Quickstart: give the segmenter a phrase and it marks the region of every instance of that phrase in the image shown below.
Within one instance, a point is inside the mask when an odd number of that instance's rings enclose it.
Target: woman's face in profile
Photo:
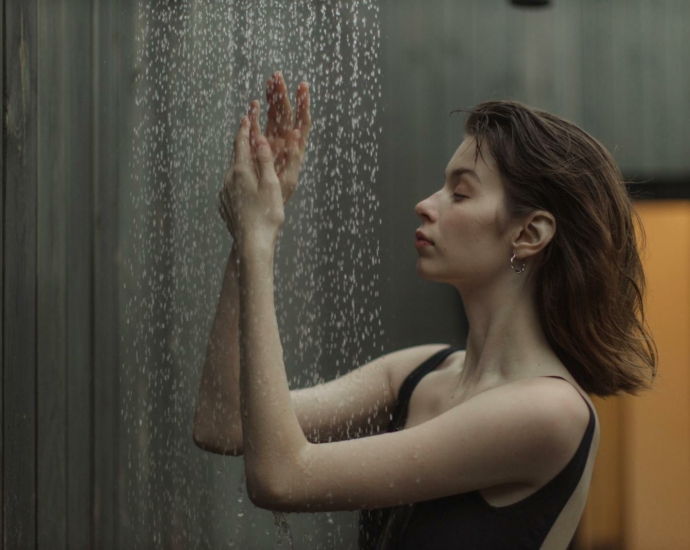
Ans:
[[[482,145],[482,154],[474,163],[476,143],[474,137],[468,135],[460,145],[446,167],[445,180],[441,189],[416,205],[415,210],[422,221],[420,231],[434,244],[417,248],[418,259],[417,270],[421,278],[463,286],[486,283],[495,274],[510,268],[511,249],[504,235],[500,235],[499,216],[503,216],[503,203],[504,193],[497,166],[485,140]]]

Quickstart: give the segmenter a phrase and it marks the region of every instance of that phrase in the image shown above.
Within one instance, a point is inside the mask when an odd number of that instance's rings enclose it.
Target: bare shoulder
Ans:
[[[442,350],[452,346],[449,344],[425,344],[401,349],[387,355],[388,370],[392,389],[396,399],[400,388],[403,382],[412,371],[432,356]]]
[[[592,415],[595,421],[595,429],[592,446],[598,447],[599,433],[596,409],[587,395],[574,381],[544,376],[525,378],[496,388],[493,395],[486,395],[488,399],[506,400],[515,399],[521,401],[526,415],[530,414],[530,407],[544,419],[540,424],[540,428],[551,434],[552,441],[559,443],[555,446],[556,452],[552,463],[558,467],[545,478],[549,479],[563,468],[576,451],[588,427]]]
[[[540,388],[542,397],[554,407],[565,412],[575,419],[579,425],[588,424],[590,416],[590,408],[595,418],[597,417],[595,407],[590,398],[574,379],[555,378],[550,376],[541,376],[537,377],[525,379],[517,381],[527,385]]]
[[[538,399],[541,406],[550,408],[557,416],[558,420],[563,420],[564,416],[574,419],[575,423],[580,425],[588,423],[590,418],[589,407],[595,412],[592,402],[583,390],[579,387],[575,381],[547,376],[537,376],[519,379],[495,388],[496,398],[504,398],[509,395],[524,394],[529,395],[531,399]]]

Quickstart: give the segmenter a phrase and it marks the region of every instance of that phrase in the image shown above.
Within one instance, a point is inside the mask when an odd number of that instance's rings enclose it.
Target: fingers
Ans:
[[[295,129],[290,134],[287,141],[287,152],[285,162],[285,181],[297,181],[298,176],[304,157],[301,145],[301,130]]]
[[[249,138],[249,122],[247,117],[243,117],[241,121],[240,128],[236,136],[234,144],[234,164],[236,165],[245,163],[250,161]]]
[[[293,110],[289,100],[287,89],[282,73],[278,71],[267,81],[267,88],[266,97],[269,106],[267,116],[266,136],[271,143],[276,137],[283,137],[291,130],[293,115]]]
[[[301,82],[298,87],[296,104],[297,102],[297,114],[295,122],[295,128],[300,130],[301,135],[299,143],[301,152],[304,153],[312,124],[310,109],[310,100],[309,87],[306,82]]]
[[[273,154],[267,139],[261,133],[261,129],[259,124],[260,106],[259,101],[255,100],[251,102],[250,113],[250,127],[249,142],[256,169],[260,177],[267,175],[275,174]]]
[[[261,136],[261,131],[259,123],[260,108],[260,104],[257,100],[251,101],[249,112],[249,141],[252,152],[254,152],[256,148],[258,138]],[[255,157],[254,153],[253,157]]]
[[[281,73],[277,70],[267,82],[266,96],[268,100],[268,109],[266,131],[266,137],[273,154],[274,167],[281,175],[285,169],[297,175],[303,161],[312,124],[310,109],[310,91],[307,82],[301,82],[297,89],[296,103],[297,115],[295,119],[294,128],[291,128],[293,112],[290,104],[284,79]],[[248,147],[246,151],[246,159],[250,159],[256,171],[260,169],[258,164],[257,153],[258,140],[262,134],[259,122],[260,114],[260,103],[255,99],[251,103],[248,113]]]
[[[272,152],[269,144],[267,140],[264,136],[258,136],[257,141],[256,154],[258,170],[260,181],[265,181],[268,177],[275,181],[278,181],[275,171]]]
[[[277,107],[274,101],[274,91],[275,87],[274,74],[269,79],[267,83],[266,94],[266,98],[268,106],[267,117],[267,122],[265,135],[271,142],[277,136],[277,126],[276,122],[277,116]]]
[[[278,85],[274,92],[274,96],[280,107],[278,111],[280,117],[278,121],[279,130],[280,134],[286,135],[291,130],[293,117],[293,110],[289,100],[287,87],[281,73],[278,74]]]

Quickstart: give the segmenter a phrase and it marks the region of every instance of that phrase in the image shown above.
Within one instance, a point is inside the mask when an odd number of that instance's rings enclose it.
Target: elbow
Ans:
[[[225,456],[243,456],[243,449],[242,444],[234,444],[226,442],[219,442],[205,436],[195,429],[193,432],[192,437],[194,442],[197,447],[204,451]]]
[[[192,438],[196,446],[202,450],[209,452],[215,452],[209,442],[199,435],[196,430],[192,433]]]
[[[260,469],[258,464],[253,464],[245,460],[246,484],[248,495],[252,503],[256,506],[270,511],[287,513],[309,511],[308,506],[306,510],[300,500],[304,495],[302,487],[303,479],[298,477],[295,472],[295,468],[290,466],[288,460],[282,460],[279,467],[270,468],[266,463]]]
[[[246,488],[249,499],[253,505],[259,508],[275,511],[272,505],[273,501],[272,497],[264,490],[254,484],[247,482]]]
[[[280,492],[269,486],[265,483],[258,480],[253,482],[248,477],[247,484],[247,493],[250,500],[256,507],[270,511],[287,513],[293,511],[282,496]]]

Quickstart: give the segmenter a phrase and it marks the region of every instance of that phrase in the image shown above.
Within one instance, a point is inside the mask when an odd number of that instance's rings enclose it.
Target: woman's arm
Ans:
[[[236,456],[242,454],[242,440],[239,381],[240,373],[239,338],[239,312],[240,308],[236,240],[232,221],[228,216],[227,194],[220,192],[220,211],[233,238],[232,251],[225,270],[219,302],[208,343],[195,415],[193,434],[194,441],[201,448],[211,452]],[[284,204],[288,202],[297,187],[298,177],[304,158],[311,126],[309,86],[304,82],[300,83],[297,90],[294,128],[300,130],[300,138],[295,144],[292,130],[293,111],[289,98],[286,84],[281,73],[276,71],[267,82],[266,96],[269,106],[267,118],[266,135],[273,154]]]
[[[234,243],[226,266],[219,300],[207,346],[206,356],[203,368],[194,421],[193,439],[200,448],[214,453],[236,455],[241,454],[242,440],[239,382],[240,370],[239,343],[239,289],[237,265],[237,248]]]

